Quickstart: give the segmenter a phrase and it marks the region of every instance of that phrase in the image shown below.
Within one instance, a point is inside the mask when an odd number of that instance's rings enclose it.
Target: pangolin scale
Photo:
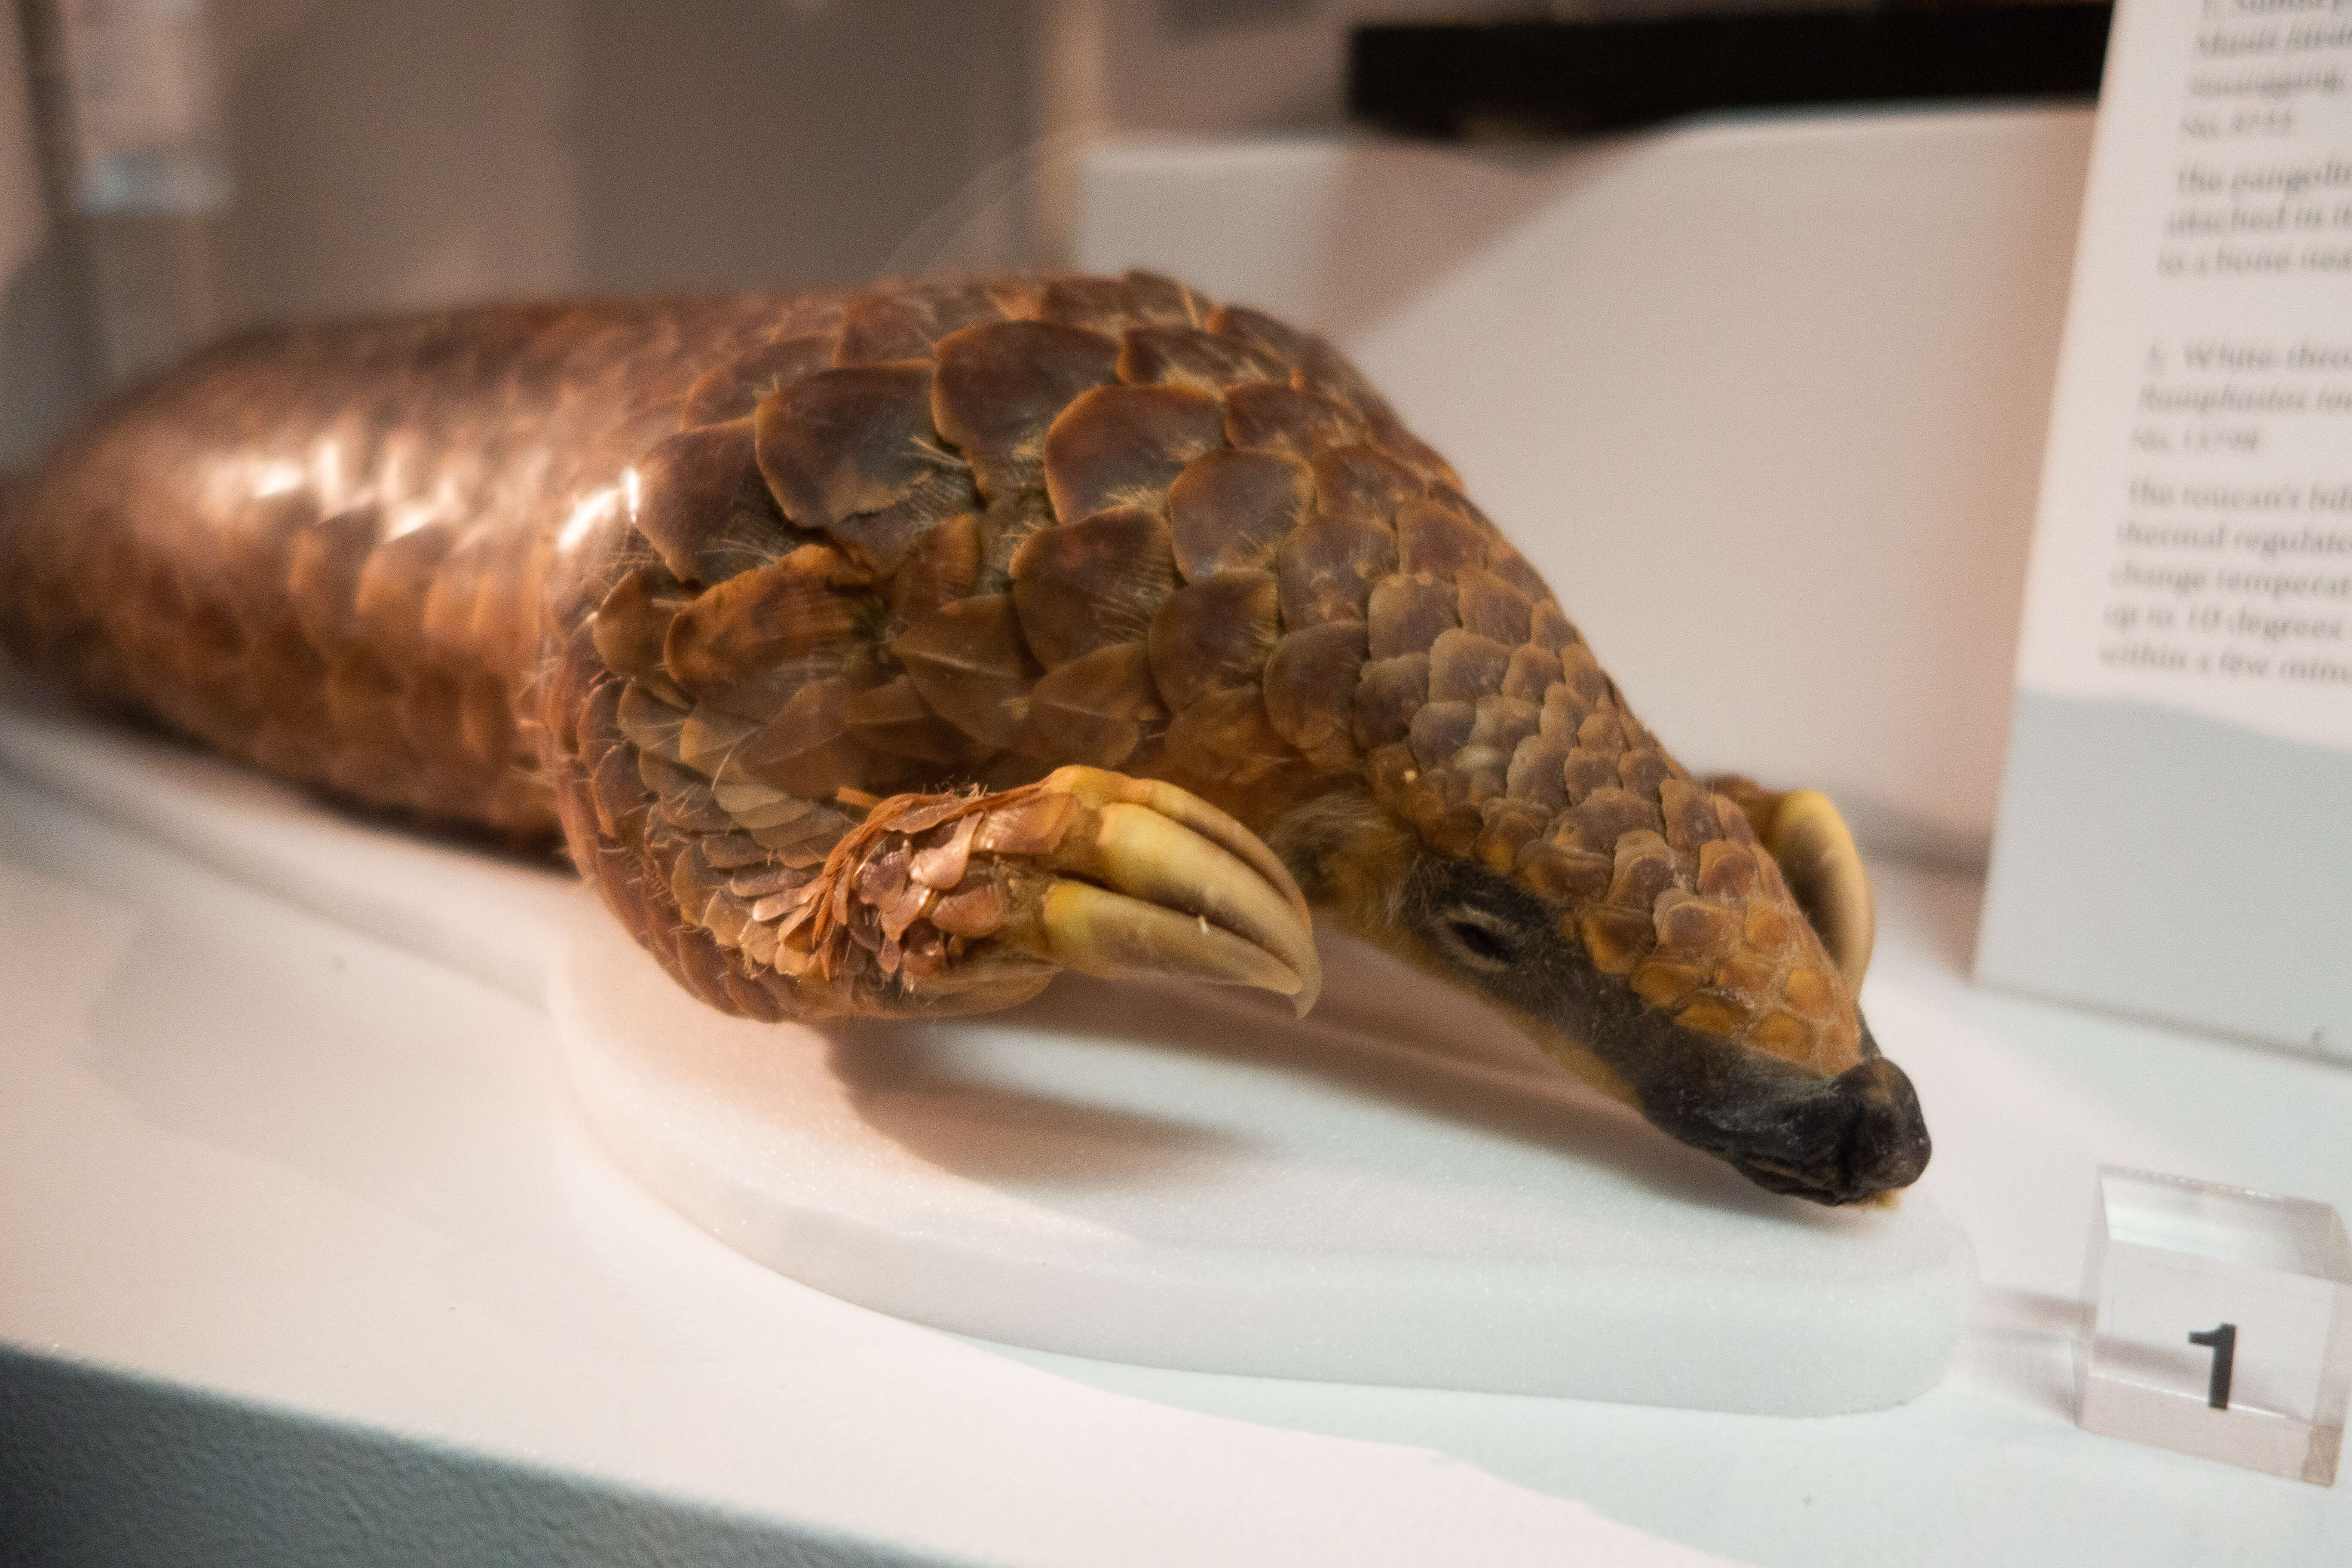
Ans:
[[[1538,574],[1358,374],[1321,340],[1159,277],[1134,275],[883,286],[858,292],[510,307],[254,334],[211,350],[103,410],[47,458],[0,527],[0,635],[17,659],[102,703],[138,710],[273,773],[359,800],[566,842],[572,859],[638,942],[705,1003],[762,1019],[981,1011],[1030,996],[1061,969],[1253,983],[1309,1003],[1318,982],[1309,908],[1496,1006],[1570,1067],[1766,1186],[1832,1204],[1869,1199],[1916,1179],[1929,1146],[1910,1084],[1878,1051],[1856,1007],[1868,897],[1849,838],[1817,797],[1693,778],[1637,719]]]

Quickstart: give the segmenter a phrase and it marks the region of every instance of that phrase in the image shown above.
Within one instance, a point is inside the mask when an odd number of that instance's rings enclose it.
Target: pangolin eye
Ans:
[[[1449,913],[1442,926],[1458,957],[1474,967],[1496,971],[1508,967],[1518,959],[1518,943],[1504,921],[1486,910],[1465,907]]]

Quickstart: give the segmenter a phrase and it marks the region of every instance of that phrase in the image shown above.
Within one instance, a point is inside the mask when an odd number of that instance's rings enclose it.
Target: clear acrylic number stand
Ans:
[[[2326,1204],[2116,1167],[2102,1167],[2086,1271],[2087,1312],[2077,1347],[2078,1423],[2085,1429],[2323,1485],[2335,1481],[2352,1379],[2352,1244],[2336,1210]]]

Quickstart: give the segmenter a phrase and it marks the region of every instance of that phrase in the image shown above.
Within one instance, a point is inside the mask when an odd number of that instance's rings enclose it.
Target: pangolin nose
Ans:
[[[1875,1058],[1849,1069],[1835,1080],[1841,1099],[1853,1108],[1843,1151],[1843,1187],[1855,1198],[1903,1187],[1916,1180],[1929,1162],[1931,1144],[1916,1091],[1905,1072],[1885,1058]]]

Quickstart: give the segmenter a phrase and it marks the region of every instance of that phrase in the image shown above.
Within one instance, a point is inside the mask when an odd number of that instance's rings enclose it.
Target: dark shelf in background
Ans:
[[[1703,111],[1809,105],[2096,97],[2113,5],[2075,1],[1923,8],[1750,12],[1640,21],[1366,26],[1351,32],[1348,66],[1348,104],[1351,118],[1392,131],[1444,138],[1586,133],[1635,128]]]

